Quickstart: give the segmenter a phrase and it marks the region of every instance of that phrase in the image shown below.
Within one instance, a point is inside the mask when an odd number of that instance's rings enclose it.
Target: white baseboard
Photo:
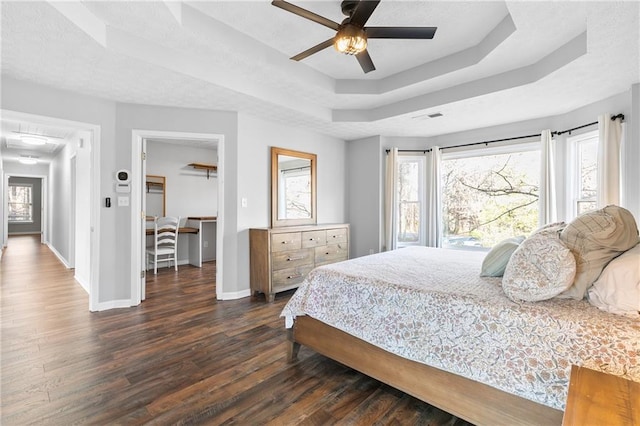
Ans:
[[[251,289],[246,289],[248,290],[244,290],[236,292],[226,292],[222,293],[220,298],[217,300],[233,300],[248,297],[252,296],[251,295]]]
[[[49,248],[56,256],[60,261],[67,269],[71,269],[71,267],[70,265],[64,257],[56,250],[54,246],[48,243],[45,244],[49,247]]]
[[[75,273],[74,278],[82,287],[87,293],[88,295],[89,293],[89,289],[88,280],[87,280],[83,277],[80,276],[76,274]]]
[[[98,303],[96,311],[102,311],[111,309],[122,308],[127,308],[135,306],[130,299],[125,299],[123,300],[116,300],[105,302]]]

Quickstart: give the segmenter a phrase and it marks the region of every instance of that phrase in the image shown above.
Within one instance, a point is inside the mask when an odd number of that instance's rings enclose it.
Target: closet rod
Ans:
[[[441,147],[440,150],[464,147],[468,146],[487,145],[490,143],[502,142],[506,141],[530,138],[540,136],[540,133],[537,134],[527,135],[493,140],[450,146]],[[598,121],[586,124],[580,126],[565,130],[556,132],[552,132],[552,135],[561,135],[565,133],[569,133],[576,130],[593,125],[598,124]],[[400,149],[398,152],[419,152],[424,153],[429,152],[433,149],[409,150]],[[613,121],[619,118],[623,121],[625,117],[624,114],[618,114],[611,117],[612,122]],[[390,151],[390,149],[385,149],[387,155]]]

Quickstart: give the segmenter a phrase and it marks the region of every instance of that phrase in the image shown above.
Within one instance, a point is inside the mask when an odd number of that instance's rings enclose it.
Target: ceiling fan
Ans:
[[[381,0],[344,0],[341,4],[342,13],[347,16],[340,24],[307,10],[283,0],[273,0],[272,5],[280,8],[330,28],[337,32],[335,36],[290,58],[299,61],[332,45],[340,52],[351,55],[355,55],[365,74],[376,69],[367,50],[367,40],[372,38],[387,39],[432,39],[438,27],[365,27],[366,23]]]

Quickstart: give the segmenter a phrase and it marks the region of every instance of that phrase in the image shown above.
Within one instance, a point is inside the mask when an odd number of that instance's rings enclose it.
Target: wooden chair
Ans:
[[[172,259],[173,260],[175,271],[178,271],[177,258],[177,247],[178,229],[180,221],[180,217],[156,217],[154,221],[154,245],[146,250],[147,258],[147,270],[150,269],[150,263],[153,263],[154,270],[154,274],[157,274],[157,266],[158,262],[168,262],[170,267]]]

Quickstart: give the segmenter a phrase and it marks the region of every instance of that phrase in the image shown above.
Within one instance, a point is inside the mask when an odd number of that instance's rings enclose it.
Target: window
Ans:
[[[424,156],[407,156],[403,155],[398,157],[398,180],[397,184],[398,198],[397,246],[418,245],[425,245],[425,234],[424,223],[422,216],[424,213],[424,198],[425,190],[424,186],[425,178],[424,174],[426,160]]]
[[[9,222],[22,223],[29,223],[33,222],[32,190],[32,185],[28,184],[9,184],[8,218]]]
[[[446,248],[460,248],[474,250],[487,250],[503,239],[519,235],[528,235],[538,227],[538,208],[540,169],[540,158],[539,143],[514,146],[482,149],[482,155],[475,151],[471,152],[443,153],[441,173],[443,213],[443,225],[442,246]]]
[[[597,183],[597,166],[598,132],[591,132],[568,139],[573,155],[573,162],[571,182],[571,199],[572,205],[570,211],[574,217],[588,211],[596,209]]]
[[[290,169],[286,169],[281,170],[281,188],[286,195],[282,200],[287,203],[281,211],[286,211],[285,219],[293,219],[310,218],[312,214],[311,209],[311,189],[310,166],[303,166]]]

